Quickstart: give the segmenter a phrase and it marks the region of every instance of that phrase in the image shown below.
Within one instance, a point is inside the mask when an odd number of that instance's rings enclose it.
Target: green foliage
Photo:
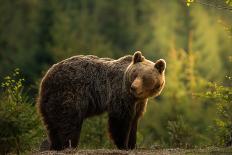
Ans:
[[[39,45],[40,41],[39,39],[45,39],[43,38],[39,38],[39,31],[40,27],[39,23],[40,11],[41,5],[39,0],[27,1],[29,0],[13,1],[5,1],[1,0],[0,11],[1,15],[0,24],[0,51],[1,49],[0,56],[0,76],[3,77],[10,74],[11,71],[16,67],[20,68],[22,72],[25,76],[27,80],[26,83],[35,81],[38,77],[38,75],[46,64],[44,62],[48,63],[49,61],[46,60],[49,56],[43,50],[39,49]],[[43,57],[47,58],[43,60],[42,59],[38,60],[39,54],[43,51]]]
[[[192,144],[194,131],[192,129],[184,120],[182,116],[178,116],[176,121],[168,121],[168,127],[167,125],[168,131],[168,133],[170,137],[170,143],[172,147],[185,148],[193,147],[191,146]]]
[[[10,102],[14,102],[17,103],[22,102],[22,81],[23,83],[24,79],[17,79],[17,76],[19,76],[19,69],[15,69],[14,73],[13,74],[13,78],[12,78],[9,76],[7,76],[4,78],[5,82],[3,82],[1,86],[5,89],[5,92],[7,96],[8,97]]]
[[[220,146],[231,146],[232,144],[232,87],[230,86],[225,86],[219,85],[215,83],[211,83],[210,82],[209,87],[210,90],[206,92],[203,96],[208,98],[211,102],[216,103],[217,107],[217,117],[211,129],[214,133],[214,138],[213,143]],[[232,78],[230,77],[229,76],[229,80],[232,81]]]
[[[111,147],[112,149],[112,143],[111,143],[108,135],[107,120],[107,115],[100,115],[102,116],[98,116],[91,118],[88,119],[84,122],[81,134],[80,145],[81,148],[107,148]]]
[[[226,0],[226,4],[229,4],[227,5],[232,6],[232,1],[230,0]]]
[[[23,83],[24,79],[21,78],[18,69],[16,69],[12,76],[8,76],[4,78],[4,82],[2,84],[3,91],[0,95],[1,96],[0,105],[0,154],[5,154],[11,152],[18,153],[23,152],[26,150],[30,150],[39,143],[40,138],[42,133],[41,125],[37,115],[35,109],[30,102],[27,96],[23,94]]]

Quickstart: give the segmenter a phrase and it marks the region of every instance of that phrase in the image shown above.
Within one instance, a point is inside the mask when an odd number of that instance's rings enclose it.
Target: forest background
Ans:
[[[38,150],[40,144],[46,137],[46,132],[37,114],[35,105],[40,81],[43,76],[51,65],[68,57],[81,54],[89,54],[101,57],[111,57],[116,59],[127,54],[132,54],[139,49],[147,59],[156,60],[162,58],[167,61],[166,80],[166,85],[160,97],[149,100],[147,111],[139,124],[137,148],[163,148],[172,147],[189,148],[213,146],[232,146],[232,92],[231,88],[232,64],[232,8],[230,0],[189,0],[185,1],[181,0],[91,0],[6,0],[0,0],[0,80],[1,84],[0,97],[0,153],[13,152],[17,153],[34,150]],[[107,135],[107,115],[87,119],[82,130],[80,148],[114,148]]]

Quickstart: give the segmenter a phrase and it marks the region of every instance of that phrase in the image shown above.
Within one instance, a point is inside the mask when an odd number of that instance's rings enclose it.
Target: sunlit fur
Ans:
[[[91,55],[85,56],[75,56],[60,62],[52,66],[41,81],[37,106],[48,133],[49,148],[55,150],[60,150],[69,147],[76,147],[79,141],[82,124],[85,118],[92,116],[101,114],[104,112],[108,112],[109,119],[108,123],[110,136],[119,149],[134,149],[136,142],[136,136],[138,120],[145,110],[148,97],[155,96],[160,93],[164,85],[164,70],[160,75],[154,67],[154,63],[145,59],[140,52],[136,52],[134,56],[128,55],[115,60],[108,58],[100,58]],[[137,92],[131,92],[131,87],[135,79],[139,80],[136,86]],[[141,94],[135,94],[141,91]]]
[[[127,69],[127,74],[131,76],[127,76],[129,81],[132,83],[131,86],[136,88],[133,88],[135,89],[129,91],[133,94],[134,94],[135,97],[140,98],[145,98],[158,96],[161,92],[164,87],[165,83],[165,68],[160,74],[159,72],[155,66],[155,63],[151,61],[145,59],[141,62],[135,63],[136,64],[132,63],[130,64]],[[165,66],[167,65],[165,64],[164,64]]]

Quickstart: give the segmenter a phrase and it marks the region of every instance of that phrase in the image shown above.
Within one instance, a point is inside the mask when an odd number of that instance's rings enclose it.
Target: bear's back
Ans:
[[[107,66],[110,61],[114,61],[114,59],[106,58],[100,58],[96,56],[90,55],[85,56],[79,55],[81,56],[74,56],[70,58],[64,60],[58,63],[53,65],[47,72],[43,79],[43,85],[52,85],[59,86],[61,85],[69,87],[69,85],[82,85],[86,83],[88,83],[99,77],[100,78],[104,78],[102,77],[106,75]]]
[[[101,78],[107,74],[108,70],[113,68],[113,67],[120,68],[123,70],[130,64],[132,57],[130,55],[122,57],[116,60],[115,59],[107,58],[100,58],[96,56],[92,55],[77,55],[79,56],[74,56],[64,60],[58,63],[53,65],[48,71],[46,76],[48,77],[51,75],[54,79],[52,80],[57,80],[61,82],[66,80],[71,81],[69,80],[74,81],[78,79],[82,81],[82,76],[84,76],[84,81],[88,82],[88,78],[90,78],[93,76]],[[116,73],[119,70],[115,70]],[[114,68],[113,70],[114,73]]]
[[[78,55],[64,60],[58,63],[53,65],[47,72],[42,81],[41,85],[41,89],[43,89],[43,91],[50,91],[46,89],[48,88],[53,88],[53,90],[51,91],[62,90],[74,89],[77,87],[83,87],[89,84],[94,82],[98,84],[104,83],[107,79],[108,74],[114,75],[112,78],[116,76],[121,77],[124,71],[129,64],[131,60],[131,56],[128,56],[122,57],[116,60],[109,58],[100,58],[96,56],[92,55]]]

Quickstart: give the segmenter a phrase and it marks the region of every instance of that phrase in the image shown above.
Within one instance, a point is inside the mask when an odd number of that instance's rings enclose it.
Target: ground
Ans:
[[[96,149],[92,150],[88,149],[72,150],[58,151],[48,151],[42,152],[40,153],[36,152],[33,154],[42,155],[64,155],[68,154],[77,155],[180,155],[184,154],[191,155],[232,155],[232,147],[230,148],[215,148],[195,149],[151,149],[138,149],[131,151],[127,151],[104,149]]]

